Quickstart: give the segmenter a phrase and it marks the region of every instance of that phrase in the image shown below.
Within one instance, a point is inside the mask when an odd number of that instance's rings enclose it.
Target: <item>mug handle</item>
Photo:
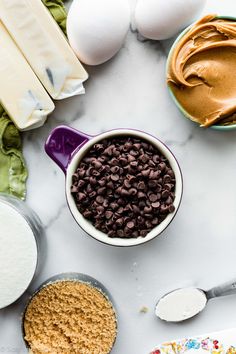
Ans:
[[[47,139],[45,146],[45,151],[49,156],[62,170],[66,175],[67,168],[72,156],[74,152],[91,138],[91,136],[85,134],[77,130],[67,126],[62,125],[55,128],[51,133]]]

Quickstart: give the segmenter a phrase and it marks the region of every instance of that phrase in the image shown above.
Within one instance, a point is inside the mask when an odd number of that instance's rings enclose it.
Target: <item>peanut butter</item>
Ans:
[[[180,40],[174,49],[169,62],[167,82],[177,100],[193,121],[198,122],[201,126],[206,127],[216,124],[232,124],[236,122],[236,25],[236,21],[228,19],[219,19],[214,15],[208,15],[203,18],[194,25]]]

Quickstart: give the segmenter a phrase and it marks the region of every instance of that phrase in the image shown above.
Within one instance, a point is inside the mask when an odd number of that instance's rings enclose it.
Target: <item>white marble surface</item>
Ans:
[[[33,289],[48,277],[61,272],[70,271],[84,272],[100,280],[110,291],[115,299],[119,314],[119,334],[113,354],[147,354],[157,343],[179,337],[224,329],[236,326],[236,295],[211,301],[204,312],[194,320],[178,325],[164,323],[154,318],[154,306],[159,297],[168,290],[187,285],[207,288],[232,278],[236,278],[236,145],[236,132],[225,133],[201,129],[182,117],[170,99],[165,84],[165,62],[171,41],[163,43],[148,41],[144,43],[137,41],[135,34],[129,33],[124,47],[114,59],[99,67],[87,68],[91,78],[86,84],[86,95],[57,103],[56,110],[43,128],[24,134],[24,150],[29,170],[27,203],[39,214],[45,227],[48,247],[47,257],[42,271],[31,287]],[[96,134],[111,128],[122,127],[138,128],[154,134],[170,147],[178,159],[182,169],[184,178],[184,194],[181,207],[174,221],[160,237],[145,245],[127,249],[115,248],[101,244],[86,235],[77,225],[68,211],[64,194],[64,177],[62,172],[44,153],[43,144],[51,129],[63,122],[90,134]],[[25,353],[21,335],[20,315],[23,301],[0,312],[0,353]],[[210,12],[236,16],[236,7],[235,0],[208,0],[205,13]],[[140,308],[147,305],[149,311],[145,314],[140,314]]]

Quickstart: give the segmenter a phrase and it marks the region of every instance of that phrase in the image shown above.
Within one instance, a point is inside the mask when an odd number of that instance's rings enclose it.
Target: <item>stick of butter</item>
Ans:
[[[70,47],[64,35],[48,11],[43,4],[41,0],[0,0],[0,18],[17,44],[35,73],[50,95],[55,99],[62,99],[79,94],[84,93],[83,83],[88,77],[88,75],[80,63],[73,51]]]
[[[30,67],[22,54],[9,34],[4,25],[0,22],[0,75],[1,79],[0,88],[0,101],[3,106],[19,130],[29,130],[41,126],[45,122],[47,115],[53,111],[55,107],[53,102]]]

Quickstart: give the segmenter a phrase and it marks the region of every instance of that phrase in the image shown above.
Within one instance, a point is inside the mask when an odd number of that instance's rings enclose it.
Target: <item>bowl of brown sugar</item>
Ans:
[[[48,353],[73,354],[109,354],[113,348],[117,334],[117,319],[116,312],[113,305],[111,296],[105,287],[99,282],[90,276],[78,273],[64,273],[51,278],[41,285],[30,300],[23,315],[22,326],[24,340],[31,353],[36,354]]]

